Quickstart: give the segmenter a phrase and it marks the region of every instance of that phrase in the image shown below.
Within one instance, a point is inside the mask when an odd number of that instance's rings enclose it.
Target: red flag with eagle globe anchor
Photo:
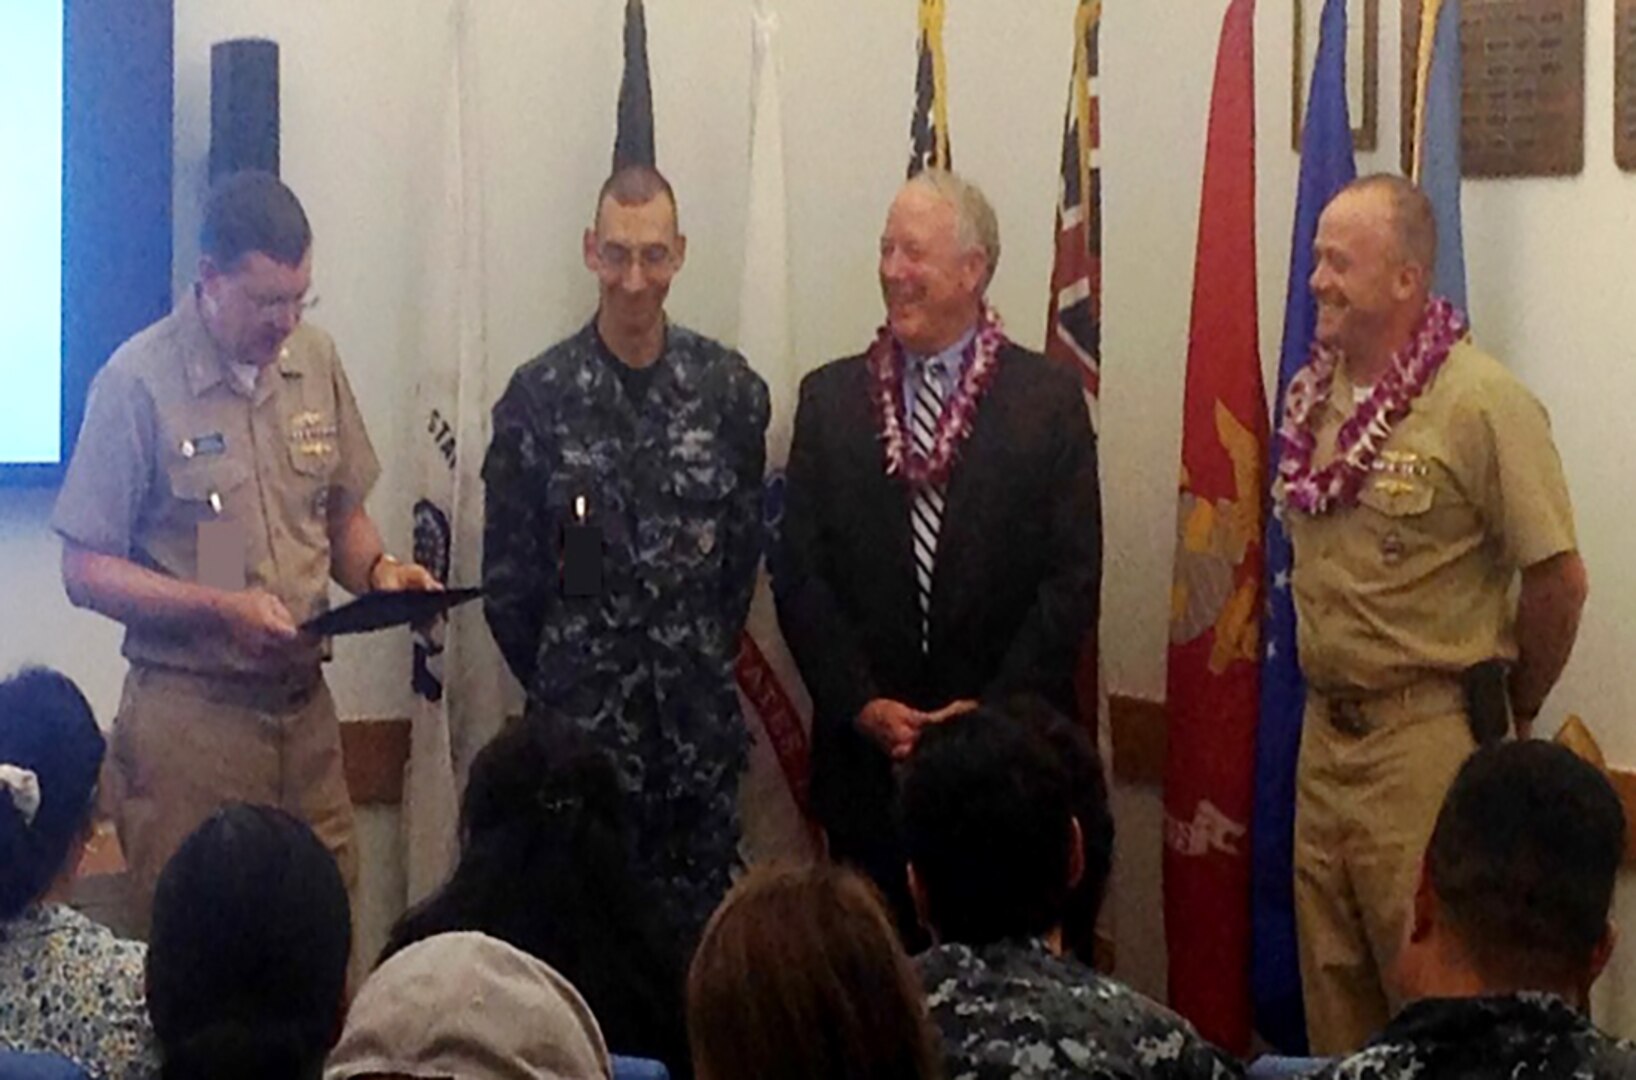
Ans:
[[[1211,106],[1199,229],[1183,420],[1183,440],[1167,678],[1168,748],[1165,776],[1164,899],[1171,1003],[1211,1041],[1241,1056],[1249,1051],[1250,836],[1256,726],[1259,706],[1259,655],[1268,425],[1258,346],[1255,239],[1253,0],[1233,0],[1225,15]]]

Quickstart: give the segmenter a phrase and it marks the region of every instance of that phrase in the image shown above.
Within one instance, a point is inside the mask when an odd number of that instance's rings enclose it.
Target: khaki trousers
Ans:
[[[145,935],[159,873],[180,844],[209,816],[228,802],[242,802],[278,807],[307,822],[336,858],[350,895],[356,892],[358,856],[334,703],[321,674],[292,681],[221,678],[133,665],[126,678],[103,779],[131,878],[132,916]]]
[[[1423,856],[1440,806],[1452,779],[1475,745],[1467,724],[1462,691],[1457,681],[1437,679],[1362,701],[1339,701],[1308,691],[1297,772],[1294,856],[1294,895],[1307,1026],[1313,1055],[1331,1056],[1353,1052],[1384,1026],[1401,1002],[1394,986],[1393,968]]]

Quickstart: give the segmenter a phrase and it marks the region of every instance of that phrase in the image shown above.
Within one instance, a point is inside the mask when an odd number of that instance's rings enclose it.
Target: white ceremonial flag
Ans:
[[[768,385],[772,407],[767,439],[766,515],[773,539],[782,513],[784,470],[790,443],[799,382],[791,341],[785,171],[776,17],[766,0],[756,0],[753,12],[753,65],[748,219],[737,346]],[[753,738],[749,764],[741,795],[746,855],[750,860],[810,854],[814,835],[803,812],[809,766],[810,700],[778,628],[766,566],[760,571],[737,667],[740,691]]]
[[[483,493],[479,472],[489,433],[485,322],[481,153],[471,64],[468,4],[451,4],[447,70],[437,134],[436,187],[429,193],[430,215],[416,227],[426,245],[420,267],[419,335],[412,363],[419,483],[414,511],[415,557],[451,586],[477,585],[481,578]],[[430,629],[415,631],[412,682],[415,695],[410,752],[404,787],[403,824],[408,901],[415,903],[443,882],[456,859],[458,839],[457,746],[469,753],[497,723],[502,709],[501,661],[485,626],[481,603],[464,604]]]

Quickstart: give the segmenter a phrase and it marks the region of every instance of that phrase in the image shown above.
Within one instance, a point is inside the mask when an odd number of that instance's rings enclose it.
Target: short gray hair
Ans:
[[[981,250],[986,258],[987,266],[983,288],[992,280],[1002,253],[998,221],[994,209],[980,188],[950,170],[929,167],[912,177],[908,183],[923,185],[949,204],[955,210],[957,226],[957,240],[963,251]]]

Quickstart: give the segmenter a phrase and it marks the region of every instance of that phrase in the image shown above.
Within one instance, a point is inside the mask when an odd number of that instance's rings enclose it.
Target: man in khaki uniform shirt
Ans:
[[[92,384],[84,425],[52,521],[64,542],[63,577],[71,601],[125,623],[124,654],[130,663],[105,776],[136,892],[136,916],[145,924],[157,875],[182,840],[223,802],[240,800],[282,807],[309,822],[336,855],[350,888],[356,883],[357,855],[333,702],[320,671],[326,644],[297,628],[325,609],[330,578],[352,592],[438,587],[426,570],[392,560],[363,504],[380,470],[333,343],[324,332],[301,323],[311,279],[311,231],[294,193],[267,173],[228,176],[210,195],[201,232],[199,280],[168,316],[122,344]]]
[[[1407,378],[1408,412],[1376,423],[1375,452],[1354,454],[1355,482],[1326,505],[1302,504],[1287,444],[1279,486],[1295,556],[1293,579],[1301,663],[1308,689],[1297,778],[1295,896],[1307,1020],[1314,1054],[1351,1052],[1384,1026],[1398,1003],[1390,975],[1417,872],[1439,807],[1453,776],[1474,747],[1462,677],[1474,665],[1497,659],[1510,662],[1508,705],[1519,736],[1524,737],[1570,653],[1587,588],[1562,469],[1542,406],[1513,376],[1464,337],[1456,312],[1428,294],[1437,238],[1431,208],[1420,190],[1398,177],[1361,179],[1337,195],[1320,218],[1311,287],[1318,304],[1317,341],[1337,358],[1327,394],[1318,393],[1301,429],[1312,436],[1309,479],[1348,456],[1342,425],[1405,374],[1404,357],[1447,353],[1422,386]],[[1445,343],[1427,348],[1441,326]],[[1285,407],[1295,414],[1295,386]]]

